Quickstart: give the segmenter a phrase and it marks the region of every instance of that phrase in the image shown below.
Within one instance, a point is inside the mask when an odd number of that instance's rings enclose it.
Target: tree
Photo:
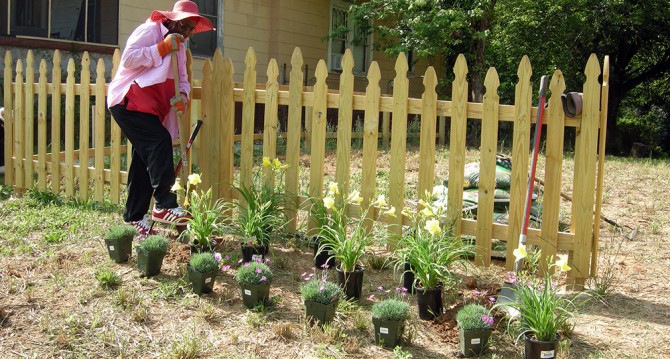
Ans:
[[[606,55],[610,55],[610,86],[608,116],[608,153],[623,153],[628,150],[627,135],[621,131],[617,124],[622,104],[634,105],[635,101],[625,101],[628,96],[637,96],[643,88],[654,93],[650,98],[660,98],[665,92],[666,86],[658,86],[670,80],[670,0],[638,0],[630,1],[608,0],[524,0],[511,2],[501,2],[496,9],[497,21],[494,27],[489,55],[509,64],[527,54],[532,60],[535,74],[548,73],[559,67],[564,73],[568,86],[579,92],[584,78],[582,72],[590,54]]]
[[[486,41],[491,23],[491,17],[496,0],[476,0],[472,1],[442,0],[370,0],[351,6],[350,11],[353,20],[361,30],[361,34],[375,33],[375,49],[384,51],[387,56],[396,56],[401,52],[412,52],[418,58],[435,59],[444,63],[446,68],[452,67],[458,55],[464,53],[468,62],[473,92],[472,99],[481,102],[483,78],[486,70],[485,61]],[[452,76],[451,72],[447,72],[444,76]],[[345,28],[338,31],[347,31]]]

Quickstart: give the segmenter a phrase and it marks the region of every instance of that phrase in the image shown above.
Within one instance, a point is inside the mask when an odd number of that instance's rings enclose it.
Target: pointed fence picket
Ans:
[[[479,205],[477,219],[464,218],[462,212],[463,191],[449,190],[447,220],[455,234],[473,237],[478,247],[477,262],[482,265],[490,264],[492,239],[508,242],[507,268],[513,267],[512,250],[517,246],[527,182],[531,131],[538,109],[532,106],[531,64],[526,56],[520,61],[513,105],[501,104],[498,94],[499,78],[495,68],[489,69],[484,82],[486,92],[482,103],[468,102],[467,63],[461,54],[454,65],[451,101],[439,100],[436,93],[437,79],[434,68],[429,67],[423,77],[422,98],[409,98],[408,61],[402,53],[396,60],[392,95],[381,95],[379,65],[373,61],[368,72],[365,93],[354,93],[353,56],[349,50],[344,53],[338,89],[330,89],[325,61],[320,60],[314,72],[315,86],[304,87],[303,55],[298,47],[292,54],[289,86],[279,86],[277,62],[272,58],[266,71],[267,83],[257,84],[256,52],[250,47],[245,57],[244,82],[235,84],[233,64],[217,50],[212,60],[205,60],[202,69],[203,79],[192,90],[193,108],[184,117],[179,131],[188,134],[194,118],[201,118],[205,124],[192,151],[203,180],[203,188],[212,188],[213,197],[229,200],[238,196],[231,189],[236,180],[249,185],[254,170],[260,164],[254,158],[254,143],[262,140],[263,155],[272,159],[278,155],[277,138],[285,138],[284,162],[288,164],[283,185],[287,194],[288,231],[297,230],[298,213],[309,208],[308,195],[318,199],[323,195],[325,173],[326,140],[337,139],[334,177],[342,191],[359,190],[363,199],[361,205],[348,208],[355,216],[381,192],[389,193],[388,202],[398,210],[414,204],[437,183],[435,179],[436,137],[441,143],[446,138],[445,119],[450,117],[449,142],[449,187],[464,188],[465,141],[470,121],[481,121]],[[41,59],[36,82],[33,52],[29,51],[26,59],[13,60],[10,52],[6,52],[4,73],[5,135],[5,184],[13,186],[18,195],[33,186],[85,200],[103,201],[106,195],[112,203],[119,203],[133,149],[106,110],[107,78],[112,78],[118,68],[121,52],[115,51],[109,74],[102,60],[98,60],[92,81],[89,53],[83,53],[79,64],[68,58],[65,83],[61,79],[61,53],[55,50],[51,64]],[[586,81],[583,86],[583,114],[575,118],[566,118],[561,110],[560,95],[567,87],[559,69],[552,75],[547,109],[543,121],[546,125],[546,155],[542,226],[528,230],[528,243],[539,246],[545,256],[568,251],[573,284],[580,287],[596,270],[596,251],[602,192],[606,107],[608,91],[609,60],[606,56],[603,68],[593,54],[585,69]],[[493,222],[497,138],[500,122],[513,122],[511,197],[508,226]],[[566,128],[577,128],[570,232],[559,231],[558,225],[563,167],[563,141]],[[420,117],[420,164],[416,195],[406,197],[407,116]],[[379,188],[376,179],[379,140],[390,149],[389,188]],[[351,138],[363,138],[361,180],[355,189],[351,181]],[[383,214],[378,218],[400,233],[408,218]],[[338,109],[336,134],[326,133],[327,109]],[[352,133],[353,111],[363,111],[363,133]],[[301,185],[302,154],[308,156],[309,180]],[[287,110],[285,133],[279,130],[278,115],[281,105]],[[235,103],[241,103],[241,128],[235,128]],[[254,132],[256,117],[263,117],[263,135]],[[255,113],[257,104],[264,104],[263,115]],[[189,52],[187,60],[190,81],[192,59]],[[239,148],[239,164],[235,165],[235,148]],[[301,138],[310,139],[301,149]],[[51,79],[46,75],[51,66]]]

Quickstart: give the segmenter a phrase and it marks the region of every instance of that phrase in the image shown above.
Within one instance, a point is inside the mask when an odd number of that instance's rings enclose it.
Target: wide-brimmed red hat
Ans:
[[[205,17],[200,15],[198,5],[192,1],[184,0],[180,0],[175,3],[172,11],[162,11],[154,10],[150,17],[150,21],[163,21],[167,19],[174,21],[178,21],[189,18],[197,22],[192,33],[193,34],[206,31],[215,30],[210,20]]]

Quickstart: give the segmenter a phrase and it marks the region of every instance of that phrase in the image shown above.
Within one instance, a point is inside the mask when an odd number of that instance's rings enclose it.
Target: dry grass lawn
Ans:
[[[312,271],[311,250],[302,238],[287,238],[275,244],[270,264],[276,276],[271,289],[272,304],[257,311],[244,309],[232,271],[219,275],[213,294],[194,296],[184,278],[187,246],[173,241],[161,275],[150,279],[140,278],[133,258],[128,264],[114,264],[109,260],[102,239],[103,232],[111,225],[120,223],[121,207],[105,206],[98,208],[65,200],[61,205],[53,198],[0,199],[0,357],[7,358],[406,358],[458,358],[458,339],[451,310],[434,323],[417,319],[415,299],[411,297],[413,316],[406,332],[406,341],[402,350],[386,350],[375,346],[371,325],[369,294],[377,294],[377,287],[395,288],[399,277],[392,269],[379,270],[368,268],[365,275],[364,298],[360,303],[341,305],[333,326],[310,327],[304,319],[299,292],[302,273]],[[620,230],[601,222],[600,264],[601,274],[597,282],[610,286],[611,292],[603,301],[592,300],[576,318],[574,330],[564,343],[559,358],[670,358],[670,233],[670,162],[640,159],[607,158],[602,214],[622,225]],[[499,322],[493,335],[491,350],[484,358],[522,358],[523,346],[505,334],[505,322]],[[489,268],[474,268],[459,274],[477,276],[481,288],[497,288],[505,277],[501,262],[496,262]],[[101,288],[95,273],[106,268],[117,274],[121,284],[111,289]],[[448,297],[447,308],[473,298],[473,293],[462,285]],[[239,256],[239,244],[227,236],[219,250],[234,263]],[[407,183],[411,187],[418,177],[416,153],[407,158]],[[442,179],[447,177],[448,153],[439,149],[436,177]],[[384,191],[388,153],[380,152],[379,190]],[[569,195],[572,160],[567,158],[563,190]],[[359,155],[353,153],[352,176],[356,180]],[[334,160],[331,156],[325,168],[330,177],[334,175]],[[163,233],[174,239],[177,231],[163,228]],[[477,153],[469,152],[472,161]]]

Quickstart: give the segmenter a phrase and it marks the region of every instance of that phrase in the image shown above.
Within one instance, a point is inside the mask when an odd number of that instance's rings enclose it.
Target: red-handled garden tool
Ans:
[[[547,83],[547,76],[542,76],[539,93],[539,99],[535,133],[534,137],[532,158],[531,165],[531,171],[529,175],[523,215],[521,231],[519,238],[518,250],[525,250],[532,200],[534,185],[534,180],[536,171],[542,128],[542,121],[544,112]],[[515,301],[516,297],[515,293],[513,289],[514,283],[506,282],[499,293],[497,303],[510,303]],[[517,276],[521,270],[522,263],[520,259],[515,262],[515,271]],[[509,306],[502,306],[511,316],[519,313],[513,313],[514,309]]]

